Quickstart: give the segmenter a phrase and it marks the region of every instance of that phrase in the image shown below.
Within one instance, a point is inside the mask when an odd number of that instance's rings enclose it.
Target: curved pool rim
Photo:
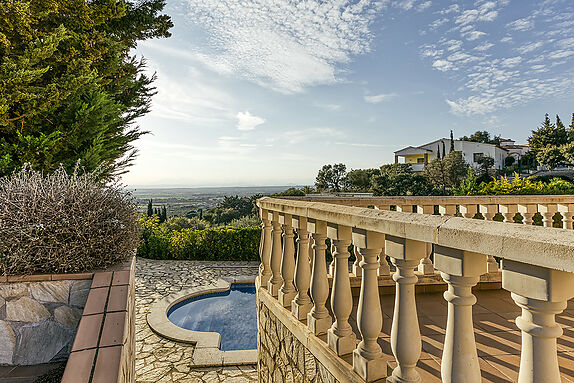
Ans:
[[[169,320],[167,314],[172,307],[183,301],[203,295],[228,291],[233,283],[243,284],[255,282],[255,276],[244,276],[246,277],[224,278],[218,279],[214,284],[189,288],[168,296],[152,305],[147,315],[147,323],[155,333],[163,337],[177,342],[195,344],[195,349],[193,356],[192,364],[198,367],[252,364],[257,364],[257,350],[242,350],[224,351],[220,349],[221,335],[216,332],[208,332],[189,330],[179,327]]]

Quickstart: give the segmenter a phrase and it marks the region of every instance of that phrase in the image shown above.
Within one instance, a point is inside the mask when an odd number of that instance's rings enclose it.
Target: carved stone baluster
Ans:
[[[282,261],[282,229],[279,220],[278,212],[273,212],[272,225],[272,243],[271,260],[270,264],[271,266],[272,276],[269,282],[268,287],[269,291],[272,296],[277,297],[280,288],[283,282],[280,272]]]
[[[335,251],[334,249],[334,245],[335,244],[331,243],[330,252],[331,252],[332,260],[330,264],[329,265],[329,273],[332,277],[334,275],[335,263],[335,259],[333,255]]]
[[[500,204],[499,207],[501,213],[504,217],[504,222],[507,223],[514,223],[514,217],[518,211],[518,205],[514,204]]]
[[[481,376],[473,328],[472,307],[476,302],[476,298],[471,291],[472,287],[478,283],[480,275],[486,273],[486,256],[479,254],[435,245],[435,268],[441,271],[441,276],[448,285],[448,289],[443,295],[448,304],[448,312],[446,333],[441,365],[441,372],[442,382],[449,383],[463,382],[468,383],[481,383]]]
[[[498,205],[494,205],[490,204],[491,205],[479,205],[481,214],[484,216],[487,221],[492,221],[495,216],[498,212]],[[500,269],[497,261],[492,255],[488,255],[487,260],[487,272],[491,273],[496,272]]]
[[[522,314],[516,318],[516,325],[522,332],[521,360],[518,381],[520,383],[557,382],[561,381],[557,355],[557,338],[561,336],[563,332],[561,326],[555,322],[555,315],[560,313],[567,307],[567,301],[574,296],[574,274],[561,271],[504,260],[503,265],[503,288],[512,292],[511,297],[522,310]]]
[[[328,225],[328,235],[331,239],[333,243],[333,257],[335,264],[333,278],[333,285],[331,295],[331,305],[334,316],[334,323],[328,331],[328,345],[339,355],[343,355],[351,353],[355,348],[355,336],[349,323],[348,319],[351,313],[353,304],[349,274],[348,261],[350,255],[348,251],[352,238],[350,227],[338,225]]]
[[[459,209],[461,214],[464,218],[474,218],[478,211],[477,206],[477,204],[466,204],[464,205],[460,205]]]
[[[395,303],[391,333],[391,347],[398,365],[393,371],[392,376],[387,379],[387,383],[416,382],[421,382],[421,377],[415,368],[421,353],[421,339],[415,300],[415,285],[418,279],[414,272],[414,268],[419,264],[420,259],[424,258],[426,254],[426,243],[386,235],[385,251],[396,267],[396,271],[393,275],[396,285]]]
[[[321,221],[309,220],[308,225],[310,231],[311,231],[314,242],[313,246],[314,256],[314,261],[312,270],[310,290],[312,299],[314,304],[307,316],[307,325],[312,332],[316,335],[320,335],[325,334],[331,325],[332,321],[325,304],[329,295],[329,287],[326,266],[325,251],[327,247],[325,243],[326,237],[326,222]]]
[[[542,220],[544,228],[545,227],[553,227],[553,216],[556,214],[557,210],[557,205],[555,204],[538,204],[538,210],[542,216]]]
[[[528,225],[532,225],[533,223],[533,216],[536,214],[537,210],[537,205],[535,204],[518,204],[518,212],[522,215],[523,219],[523,224]]]
[[[289,213],[284,215],[283,234],[283,250],[282,257],[281,272],[283,283],[278,293],[278,301],[285,307],[291,307],[291,303],[297,293],[297,292],[293,283],[295,270],[295,260],[294,255],[295,251],[294,246],[294,236],[292,224],[292,217]]]
[[[307,219],[303,217],[299,217],[295,220],[297,224],[296,228],[298,236],[297,241],[298,248],[296,264],[295,279],[295,286],[297,290],[297,294],[291,305],[291,309],[293,314],[297,319],[302,320],[306,318],[312,306],[311,300],[308,294],[310,283],[310,277],[311,273],[309,259],[309,233],[307,230]]]
[[[261,227],[262,229],[261,233],[260,252],[261,265],[260,268],[260,285],[265,288],[268,286],[268,282],[272,274],[270,266],[271,254],[272,242],[272,238],[271,233],[272,227],[268,218],[268,211],[264,209],[261,209],[260,213],[262,221]]]
[[[432,262],[430,258],[432,251],[432,244],[427,242],[426,247],[426,256],[420,260],[418,267],[419,272],[425,275],[430,275],[434,274],[434,267]],[[432,215],[434,212],[434,205],[423,205],[419,206],[419,210],[424,214]]]
[[[357,348],[353,352],[353,370],[366,381],[371,382],[386,377],[386,366],[381,348],[377,342],[379,334],[382,328],[383,318],[380,303],[377,272],[379,265],[377,258],[384,246],[384,234],[355,230],[353,234],[353,243],[357,245],[363,258],[361,265],[363,271],[357,316],[357,323],[362,339]]]
[[[450,204],[446,205],[439,205],[439,213],[444,216],[455,216],[456,214],[456,205]]]
[[[572,229],[573,227],[574,205],[574,204],[563,203],[557,205],[558,211],[561,214],[562,218],[562,228],[567,229]]]
[[[379,268],[377,272],[378,276],[389,276],[391,271],[390,268],[389,264],[387,261],[386,256],[383,248],[383,251],[379,255],[378,260],[379,264]]]
[[[362,261],[362,257],[357,246],[354,246],[354,254],[356,259],[354,263],[353,264],[353,272],[356,277],[361,277],[362,275],[362,269],[360,266],[360,262]]]

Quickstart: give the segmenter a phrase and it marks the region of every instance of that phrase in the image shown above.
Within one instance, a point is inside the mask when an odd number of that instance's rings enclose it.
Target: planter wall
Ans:
[[[66,360],[70,353],[76,332],[90,289],[92,274],[78,274],[74,275],[50,275],[4,278],[5,282],[0,282],[0,365],[31,365]]]

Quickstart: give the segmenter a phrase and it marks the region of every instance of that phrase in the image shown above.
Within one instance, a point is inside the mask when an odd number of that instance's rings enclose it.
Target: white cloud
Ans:
[[[191,48],[215,71],[238,76],[284,93],[298,93],[310,86],[337,83],[342,68],[355,56],[369,51],[372,37],[370,25],[383,3],[362,0],[357,2],[340,1],[336,3],[317,0],[302,2],[277,2],[270,0],[185,0],[187,6],[186,19],[194,28],[205,32],[207,41]]]
[[[518,56],[510,58],[508,58],[501,60],[500,65],[504,67],[513,67],[517,65],[522,61],[522,57]]]
[[[450,61],[446,60],[437,60],[432,63],[433,68],[434,68],[440,71],[447,71],[453,69],[454,66],[453,65]]]
[[[432,1],[426,1],[420,4],[416,7],[416,10],[420,12],[425,10],[431,6],[432,5]]]
[[[439,12],[439,13],[444,15],[445,14],[455,13],[459,12],[459,5],[457,4],[453,4],[448,7],[440,11]]]
[[[485,42],[475,47],[474,50],[476,50],[482,52],[486,51],[495,46],[495,44],[487,42]]]
[[[380,94],[376,95],[364,96],[364,100],[369,103],[374,103],[372,104],[379,103],[384,101],[388,101],[399,96],[395,93],[390,93],[388,94]]]
[[[518,19],[506,25],[509,29],[516,31],[526,31],[532,29],[534,26],[534,20],[529,18],[521,18],[523,19]]]
[[[471,31],[464,34],[462,35],[469,41],[473,41],[478,39],[486,35],[486,33],[481,31]]]
[[[537,42],[525,44],[517,48],[515,48],[515,50],[522,54],[524,54],[529,53],[538,49],[544,46],[545,42],[539,41]]]
[[[236,117],[238,121],[237,125],[237,129],[243,131],[247,131],[254,130],[258,126],[264,123],[265,119],[257,116],[251,115],[250,111],[241,112],[237,113]]]

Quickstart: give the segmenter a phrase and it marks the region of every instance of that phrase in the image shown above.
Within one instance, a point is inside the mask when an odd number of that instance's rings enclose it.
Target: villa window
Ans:
[[[473,153],[473,162],[478,162],[480,158],[483,158],[484,157],[484,153]]]

